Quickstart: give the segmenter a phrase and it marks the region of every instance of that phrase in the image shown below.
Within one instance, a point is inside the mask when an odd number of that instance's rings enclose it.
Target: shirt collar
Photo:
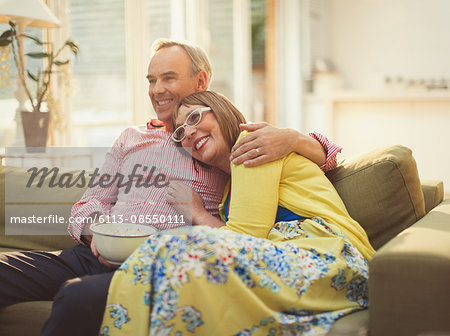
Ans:
[[[156,129],[165,130],[165,126],[164,122],[161,121],[157,119],[150,119],[147,123],[147,129]]]

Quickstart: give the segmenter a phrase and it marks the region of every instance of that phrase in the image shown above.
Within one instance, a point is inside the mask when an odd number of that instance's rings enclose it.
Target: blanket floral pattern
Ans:
[[[368,307],[368,263],[339,231],[329,226],[320,217],[301,221],[277,222],[266,240],[226,230],[199,227],[183,230],[178,234],[158,234],[150,237],[117,271],[112,282],[100,335],[233,335],[325,335],[335,320],[348,313]]]

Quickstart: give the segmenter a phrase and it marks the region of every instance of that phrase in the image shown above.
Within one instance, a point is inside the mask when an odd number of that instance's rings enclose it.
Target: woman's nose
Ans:
[[[196,128],[191,126],[186,125],[185,128],[185,137],[189,139],[192,138],[192,137],[195,133],[196,132]]]

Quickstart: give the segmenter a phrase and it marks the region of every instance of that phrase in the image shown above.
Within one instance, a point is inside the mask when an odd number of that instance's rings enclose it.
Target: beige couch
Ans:
[[[329,335],[368,335],[375,336],[450,335],[450,213],[450,199],[443,200],[443,184],[438,181],[420,181],[415,162],[409,149],[401,146],[393,146],[370,152],[343,162],[335,169],[327,174],[344,201],[350,214],[365,228],[377,252],[370,264],[370,279],[369,283],[370,309],[349,315],[337,321]],[[72,188],[24,188],[25,168],[8,168],[5,173],[3,168],[0,178],[2,189],[6,178],[9,193],[29,196],[35,200],[46,194],[53,204],[34,209],[30,206],[15,211],[31,212],[58,213],[67,217],[72,204],[81,197],[84,189]],[[27,302],[0,309],[0,336],[37,335],[51,308],[51,302]],[[53,250],[71,247],[75,243],[66,235],[4,235],[5,217],[5,200],[3,192],[0,237],[0,251],[23,249],[38,249]],[[8,208],[14,207],[15,198],[7,197]]]

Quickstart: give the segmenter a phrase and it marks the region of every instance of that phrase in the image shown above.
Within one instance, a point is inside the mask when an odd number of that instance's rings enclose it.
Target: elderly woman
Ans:
[[[111,284],[106,311],[101,331],[105,335],[125,334],[136,335],[152,334],[245,335],[273,335],[277,334],[308,335],[325,335],[333,322],[341,316],[368,306],[368,262],[374,253],[366,234],[359,224],[350,217],[336,191],[316,164],[294,153],[282,159],[253,168],[232,165],[229,161],[230,151],[235,142],[247,134],[239,132],[239,124],[245,121],[241,113],[221,94],[206,91],[191,95],[182,100],[174,116],[175,125],[172,139],[184,148],[191,148],[193,158],[204,164],[216,167],[231,175],[221,207],[222,222],[204,212],[195,196],[192,211],[193,227],[175,234],[160,234],[150,237],[117,271]],[[168,189],[168,199],[175,203],[180,199],[179,185]]]

